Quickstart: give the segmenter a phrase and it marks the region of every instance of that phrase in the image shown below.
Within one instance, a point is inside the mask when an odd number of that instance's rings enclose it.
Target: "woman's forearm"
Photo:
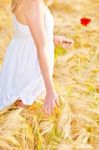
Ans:
[[[53,41],[55,46],[56,46],[60,43],[59,42],[57,38],[58,36],[57,35],[53,35]]]
[[[53,85],[53,81],[51,72],[50,68],[50,64],[48,56],[49,56],[48,53],[47,46],[43,46],[41,49],[41,46],[39,50],[38,48],[38,52],[37,50],[38,54],[39,63],[41,70],[42,74],[44,79],[45,85],[47,91],[50,90],[51,90],[55,87]]]

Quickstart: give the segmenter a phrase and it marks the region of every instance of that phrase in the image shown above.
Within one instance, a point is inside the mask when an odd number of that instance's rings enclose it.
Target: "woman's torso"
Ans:
[[[14,31],[14,38],[19,39],[19,40],[21,39],[23,40],[28,39],[32,39],[33,41],[33,38],[30,31],[24,16],[23,14],[24,4],[25,3],[21,3],[20,5],[15,11],[13,15],[13,19]],[[53,17],[51,13],[45,4],[42,2],[42,10],[44,15],[45,29],[47,34],[47,38],[48,36],[49,40],[53,40],[52,37],[53,39],[52,35],[53,37],[53,31],[54,21]]]

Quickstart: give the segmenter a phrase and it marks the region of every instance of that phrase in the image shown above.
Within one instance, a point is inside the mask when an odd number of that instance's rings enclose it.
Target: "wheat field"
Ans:
[[[56,107],[53,114],[50,116],[45,116],[41,109],[43,104],[43,101],[41,97],[36,100],[32,105],[23,109],[23,108],[18,109],[13,105],[0,112],[0,150],[98,150],[99,148],[99,26],[99,15],[98,11],[99,5],[99,1],[97,0],[55,0],[53,4],[49,7],[54,17],[55,21],[54,34],[62,35],[66,35],[68,37],[73,38],[74,42],[73,48],[65,50],[60,47],[55,47],[55,61],[54,72],[53,76],[55,87],[59,95],[60,107]],[[3,60],[6,49],[9,42],[13,35],[12,20],[12,15],[10,9],[10,0],[0,0],[0,64],[2,65]],[[88,17],[92,20],[90,24],[86,27],[81,25],[80,20],[83,17]]]

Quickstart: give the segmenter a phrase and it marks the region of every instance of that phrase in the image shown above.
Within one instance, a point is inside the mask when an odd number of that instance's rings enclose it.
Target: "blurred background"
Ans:
[[[61,105],[60,108],[56,108],[54,114],[50,117],[46,118],[40,111],[42,105],[42,101],[38,101],[28,108],[24,110],[16,110],[13,106],[5,111],[0,113],[0,150],[39,150],[98,150],[99,148],[99,0],[54,0],[53,4],[49,6],[49,8],[54,17],[55,24],[54,29],[54,34],[59,35],[64,35],[67,37],[73,38],[74,42],[73,48],[65,50],[60,47],[55,47],[55,59],[54,80],[55,86],[58,92]],[[2,63],[7,46],[11,39],[13,35],[12,20],[12,15],[10,6],[11,0],[0,0],[0,65]],[[91,18],[91,22],[87,26],[83,26],[79,20],[84,17]]]

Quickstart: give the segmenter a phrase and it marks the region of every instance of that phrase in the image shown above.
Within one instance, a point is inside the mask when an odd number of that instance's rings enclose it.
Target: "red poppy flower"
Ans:
[[[82,25],[87,26],[91,21],[91,19],[87,18],[81,18],[80,20]]]

